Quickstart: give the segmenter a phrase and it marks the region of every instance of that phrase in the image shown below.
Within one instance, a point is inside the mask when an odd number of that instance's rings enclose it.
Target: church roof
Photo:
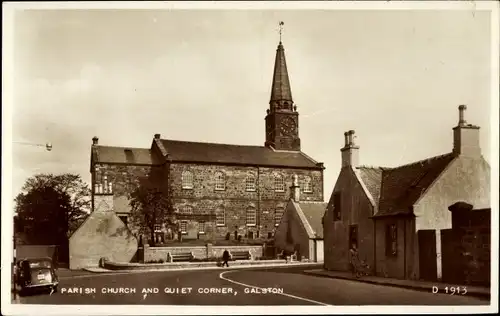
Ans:
[[[292,101],[291,88],[287,68],[285,56],[284,48],[281,42],[280,42],[277,49],[276,54],[274,70],[272,85],[271,97],[271,101],[279,101],[281,100]]]
[[[212,163],[217,164],[237,164],[246,165],[282,167],[313,168],[324,168],[315,161],[303,153],[298,151],[276,151],[270,148],[263,146],[239,145],[234,145],[215,143],[193,142],[162,139],[163,146],[166,150],[171,161],[186,162]]]
[[[309,238],[318,238],[323,239],[323,217],[328,203],[320,202],[302,202],[302,201],[298,203],[307,221],[315,234]]]
[[[135,148],[123,147],[107,146],[97,145],[99,146],[94,146],[93,151],[94,156],[93,158],[95,163],[120,163],[134,165],[151,165],[158,164],[161,162],[155,154],[150,149],[146,148]]]
[[[449,153],[393,168],[373,167],[358,167],[357,169],[363,182],[372,196],[376,204],[378,210],[374,217],[402,214],[411,214],[413,205],[442,173],[455,157],[454,153]]]

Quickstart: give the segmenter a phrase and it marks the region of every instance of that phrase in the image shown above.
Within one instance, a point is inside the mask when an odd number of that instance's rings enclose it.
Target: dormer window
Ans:
[[[275,175],[274,182],[274,190],[277,192],[282,192],[286,191],[284,190],[285,188],[283,176],[278,174],[279,175]]]
[[[193,189],[193,173],[189,171],[183,171],[182,174],[181,178],[182,185],[182,189]]]
[[[217,172],[215,175],[215,190],[217,191],[221,191],[225,190],[225,175],[221,172]]]

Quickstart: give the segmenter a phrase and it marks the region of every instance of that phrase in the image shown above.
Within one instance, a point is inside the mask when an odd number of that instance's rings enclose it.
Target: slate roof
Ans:
[[[298,202],[299,205],[309,224],[315,233],[314,237],[322,239],[323,237],[323,225],[322,220],[328,203],[320,202]]]
[[[125,147],[103,146],[99,145],[94,147],[94,162],[109,163],[139,164],[144,165],[148,165],[159,164],[160,160],[150,149],[146,148],[131,148]]]
[[[162,143],[169,155],[170,161],[195,162],[230,164],[257,165],[261,166],[313,168],[324,168],[317,165],[317,162],[301,152],[291,151],[276,151],[265,146],[235,145],[212,143],[193,142],[162,139]]]
[[[273,76],[271,96],[271,101],[278,101],[283,100],[292,101],[292,97],[290,83],[287,68],[285,56],[284,48],[281,42],[280,42],[277,49],[275,61],[275,66]]]
[[[452,161],[455,157],[454,153],[449,153],[393,168],[375,167],[357,167],[361,179],[374,199],[378,207],[375,217],[402,214],[411,214],[411,208],[414,204],[423,194]]]

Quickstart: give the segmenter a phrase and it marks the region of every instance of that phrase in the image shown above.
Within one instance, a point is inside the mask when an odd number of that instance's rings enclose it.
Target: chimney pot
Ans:
[[[462,126],[466,124],[465,115],[465,111],[467,108],[467,106],[465,105],[460,105],[458,109],[459,109],[459,125]]]
[[[346,132],[344,133],[345,141],[345,147],[348,147],[349,143],[349,136],[348,132]]]
[[[154,135],[155,140],[156,139],[160,139],[161,135],[158,133]]]
[[[99,140],[97,136],[95,136],[92,138],[93,144],[94,145],[98,145],[98,140]]]

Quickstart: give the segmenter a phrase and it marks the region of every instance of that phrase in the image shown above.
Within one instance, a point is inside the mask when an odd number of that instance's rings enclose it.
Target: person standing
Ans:
[[[228,249],[224,250],[222,257],[223,261],[222,266],[223,268],[225,264],[228,268],[229,267],[228,262],[230,258],[229,252],[226,250]]]

